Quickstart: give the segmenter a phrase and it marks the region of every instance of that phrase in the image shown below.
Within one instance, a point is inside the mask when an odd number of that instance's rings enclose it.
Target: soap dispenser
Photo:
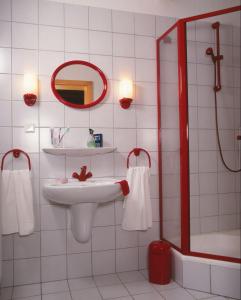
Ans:
[[[96,148],[96,145],[94,135],[94,130],[90,128],[89,129],[89,135],[87,141],[87,147],[90,148]]]

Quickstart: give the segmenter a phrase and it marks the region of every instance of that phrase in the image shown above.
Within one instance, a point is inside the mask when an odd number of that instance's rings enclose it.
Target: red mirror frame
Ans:
[[[53,74],[52,73],[51,84],[52,92],[59,101],[65,105],[75,108],[83,109],[91,107],[96,105],[100,103],[104,98],[106,96],[108,84],[107,83],[107,79],[105,75],[101,69],[100,69],[95,65],[86,61],[78,60],[73,60],[64,63],[57,67]],[[55,79],[59,71],[63,69],[65,67],[71,65],[75,65],[73,64],[78,64],[87,66],[98,72],[103,82],[103,90],[100,96],[95,101],[85,105],[81,104],[77,104],[71,103],[62,98],[57,92],[55,88]]]

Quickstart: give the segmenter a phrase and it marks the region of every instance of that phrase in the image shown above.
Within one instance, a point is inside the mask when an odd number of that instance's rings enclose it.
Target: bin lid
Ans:
[[[149,246],[149,250],[153,253],[159,254],[165,252],[169,251],[171,247],[171,246],[168,242],[164,241],[155,241],[151,242]]]

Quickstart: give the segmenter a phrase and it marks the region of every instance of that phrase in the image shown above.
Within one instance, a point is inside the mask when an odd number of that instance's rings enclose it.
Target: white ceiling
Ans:
[[[51,0],[54,1],[98,7],[120,10],[143,13],[180,18],[212,11],[234,6],[240,5],[240,0]],[[240,20],[237,14],[231,14],[223,20],[227,23],[234,23],[240,27]]]

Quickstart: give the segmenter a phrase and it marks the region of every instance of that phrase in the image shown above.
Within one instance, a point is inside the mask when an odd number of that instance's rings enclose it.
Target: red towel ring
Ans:
[[[2,159],[1,166],[1,170],[3,170],[4,162],[4,161],[6,157],[9,153],[13,153],[13,155],[16,159],[17,158],[21,155],[19,154],[24,154],[26,157],[28,161],[29,170],[31,170],[31,163],[29,155],[27,153],[20,149],[13,149],[5,153]]]
[[[135,148],[128,154],[127,161],[127,168],[129,168],[129,159],[132,153],[134,153],[135,156],[139,156],[141,151],[145,152],[147,154],[149,163],[149,168],[151,168],[151,161],[150,154],[145,149],[141,148]]]

